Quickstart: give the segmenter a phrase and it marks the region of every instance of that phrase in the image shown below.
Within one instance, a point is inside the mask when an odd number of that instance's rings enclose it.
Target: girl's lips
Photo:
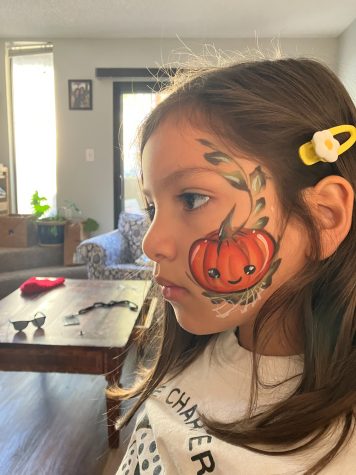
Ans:
[[[178,301],[185,297],[188,293],[188,292],[185,288],[174,286],[163,286],[162,289],[162,293],[165,299],[171,301]]]
[[[159,277],[158,277],[154,279],[156,280],[156,281],[162,288],[162,293],[163,295],[166,300],[178,301],[179,300],[188,294],[188,290],[184,288],[179,286],[169,281]]]

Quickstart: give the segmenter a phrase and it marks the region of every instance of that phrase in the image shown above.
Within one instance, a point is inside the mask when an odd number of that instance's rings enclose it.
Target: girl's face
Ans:
[[[162,287],[163,295],[173,306],[177,320],[184,329],[193,334],[207,334],[216,333],[239,326],[252,328],[254,320],[263,303],[282,283],[301,270],[306,260],[307,248],[306,233],[300,224],[292,219],[284,220],[277,198],[273,181],[267,168],[252,159],[241,158],[237,153],[232,153],[215,137],[203,130],[194,129],[188,123],[182,124],[172,118],[163,122],[149,139],[144,149],[142,159],[144,192],[149,206],[152,222],[143,242],[143,249],[146,255],[155,262],[155,277]]]

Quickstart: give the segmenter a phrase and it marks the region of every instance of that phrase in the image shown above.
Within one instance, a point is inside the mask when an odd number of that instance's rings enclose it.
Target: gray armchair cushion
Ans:
[[[101,278],[105,268],[120,263],[124,264],[130,262],[131,258],[128,241],[116,230],[114,231],[93,237],[82,242],[78,247],[76,251],[77,257],[76,262],[84,262],[87,264],[88,274],[88,278]]]
[[[152,275],[152,267],[149,262],[135,262],[142,254],[142,240],[148,226],[146,219],[143,215],[128,213],[121,213],[118,225],[119,229],[85,240],[77,247],[76,254],[76,263],[86,263],[87,266],[88,278],[93,279],[104,279],[108,280],[121,279],[150,279]]]
[[[123,264],[111,266],[104,268],[103,272],[100,278],[102,279],[109,280],[152,280],[152,267],[136,266],[138,265],[127,263],[129,264]]]
[[[139,258],[142,254],[142,241],[148,227],[148,224],[146,216],[140,214],[128,213],[124,213],[126,212],[120,214],[118,225],[118,229],[121,234],[126,238],[129,244],[129,247],[132,258],[132,262]]]
[[[96,263],[106,266],[119,263],[126,263],[130,262],[131,258],[128,242],[117,230],[112,231],[86,240],[78,247],[84,247],[84,254],[92,249],[98,248],[97,252],[98,256],[94,259]],[[86,246],[82,246],[85,242]]]

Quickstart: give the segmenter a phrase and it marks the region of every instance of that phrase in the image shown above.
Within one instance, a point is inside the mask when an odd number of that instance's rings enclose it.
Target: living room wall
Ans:
[[[8,123],[6,97],[6,89],[5,85],[6,81],[5,70],[5,41],[0,39],[0,163],[7,165],[9,164],[9,152],[8,129]]]
[[[114,229],[113,214],[113,128],[112,79],[95,79],[95,67],[157,67],[187,59],[187,50],[178,39],[124,39],[112,40],[48,39],[54,43],[58,166],[57,186],[59,207],[65,199],[74,201],[82,210],[85,215],[95,218],[100,224],[100,233]],[[337,63],[338,40],[334,38],[311,38],[295,39],[279,39],[279,45],[284,55],[314,57],[323,60],[336,71]],[[93,111],[74,111],[68,109],[68,79],[93,79]],[[0,41],[0,162],[9,164],[9,146],[8,142],[4,60],[5,40]],[[185,44],[196,54],[202,54],[202,45],[206,43],[226,52],[256,50],[256,39],[210,39],[206,40],[184,40]],[[277,42],[269,39],[258,40],[259,49],[271,51]],[[95,159],[92,163],[85,160],[85,151],[88,147],[94,149]]]
[[[345,85],[354,101],[356,104],[356,47],[355,49],[356,41],[356,19],[352,23],[339,38],[338,66],[337,68],[339,76]]]

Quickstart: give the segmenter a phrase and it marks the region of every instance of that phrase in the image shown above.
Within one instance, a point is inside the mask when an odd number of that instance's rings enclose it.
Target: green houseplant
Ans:
[[[35,191],[31,198],[31,203],[33,214],[37,220],[38,237],[40,245],[60,245],[64,243],[65,232],[64,229],[66,222],[76,222],[81,223],[84,233],[88,236],[99,228],[98,222],[92,218],[83,219],[80,209],[79,209],[74,202],[66,201],[62,210],[64,215],[58,214],[50,216],[49,214],[51,208],[47,202],[47,198],[39,195],[38,191]]]
[[[31,199],[31,204],[33,213],[37,220],[37,225],[39,244],[44,246],[51,245],[61,245],[64,241],[64,227],[66,220],[58,215],[48,216],[47,214],[50,210],[50,205],[48,205],[46,197],[40,197],[38,191],[35,191]]]

